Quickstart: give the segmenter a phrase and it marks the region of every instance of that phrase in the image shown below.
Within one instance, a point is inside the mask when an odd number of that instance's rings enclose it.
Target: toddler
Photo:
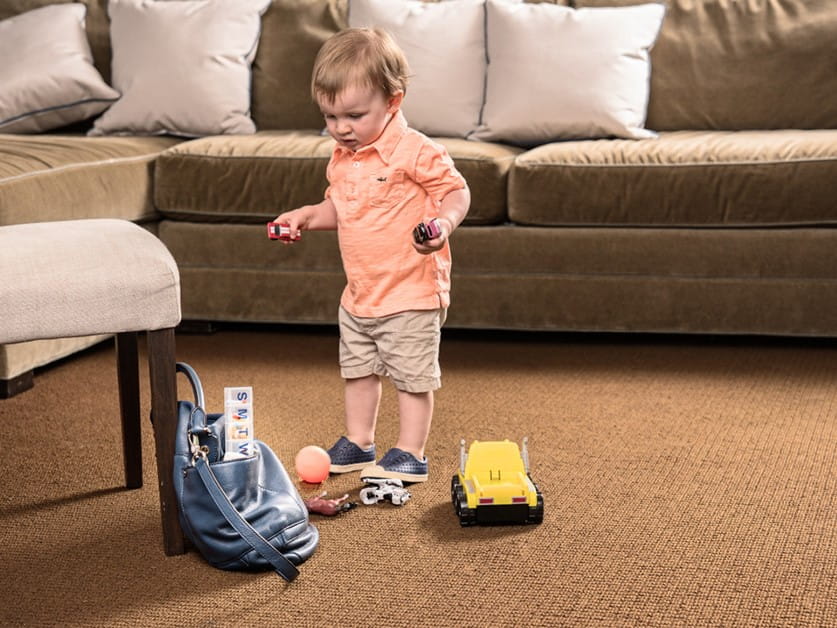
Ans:
[[[316,59],[312,79],[312,95],[323,113],[328,132],[337,142],[327,168],[328,187],[323,201],[280,214],[275,221],[288,224],[293,238],[305,230],[336,229],[347,283],[341,298],[338,316],[340,332],[339,362],[345,385],[345,434],[328,450],[333,474],[361,470],[361,477],[395,478],[407,482],[425,482],[429,470],[425,452],[434,406],[434,390],[440,387],[439,349],[440,335],[449,302],[451,258],[448,238],[466,215],[470,202],[469,189],[444,148],[409,127],[400,109],[406,90],[409,69],[403,53],[384,30],[351,28],[338,33],[325,42]],[[388,376],[397,390],[400,424],[398,441],[376,464],[375,431],[381,392],[381,376]],[[419,244],[412,238],[415,225],[436,218],[440,234]]]

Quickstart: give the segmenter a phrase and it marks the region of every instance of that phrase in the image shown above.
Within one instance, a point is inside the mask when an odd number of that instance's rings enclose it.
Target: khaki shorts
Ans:
[[[408,392],[420,393],[438,389],[441,385],[439,359],[440,332],[446,316],[446,309],[409,311],[378,318],[354,317],[341,306],[339,310],[340,342],[339,357],[342,377],[349,379],[365,377],[373,374],[390,377],[397,389]]]

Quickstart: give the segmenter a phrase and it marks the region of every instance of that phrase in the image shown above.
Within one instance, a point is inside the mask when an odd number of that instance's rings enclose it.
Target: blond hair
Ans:
[[[332,36],[323,44],[316,57],[312,75],[311,88],[312,97],[315,101],[326,100],[329,104],[333,104],[338,94],[349,86],[364,87],[381,90],[385,97],[393,96],[400,92],[405,93],[408,80],[409,68],[405,55],[388,33],[380,28],[350,28],[341,31]]]

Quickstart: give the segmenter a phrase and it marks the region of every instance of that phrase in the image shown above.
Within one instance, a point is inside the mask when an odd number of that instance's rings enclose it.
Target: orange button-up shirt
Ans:
[[[419,254],[412,246],[412,232],[416,225],[438,216],[441,200],[450,192],[465,187],[465,181],[445,149],[422,134],[408,127],[403,115],[399,110],[376,141],[354,152],[338,145],[333,153],[327,169],[328,186],[326,193],[336,208],[340,249],[348,282],[341,299],[341,305],[351,314],[361,317],[380,317],[408,310],[434,309],[449,306],[451,254],[448,242],[440,250],[428,255]]]

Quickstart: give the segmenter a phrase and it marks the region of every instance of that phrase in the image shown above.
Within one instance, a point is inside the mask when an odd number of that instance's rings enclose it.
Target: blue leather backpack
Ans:
[[[297,489],[277,456],[264,442],[256,441],[253,456],[224,461],[224,414],[206,414],[204,407],[204,393],[196,372],[189,364],[177,363],[177,371],[186,375],[192,385],[195,401],[179,401],[173,480],[177,498],[181,524],[185,534],[208,562],[217,568],[231,570],[259,570],[271,568],[289,582],[299,574],[297,566],[311,556],[317,547],[319,536],[317,529],[309,523],[307,509]]]

